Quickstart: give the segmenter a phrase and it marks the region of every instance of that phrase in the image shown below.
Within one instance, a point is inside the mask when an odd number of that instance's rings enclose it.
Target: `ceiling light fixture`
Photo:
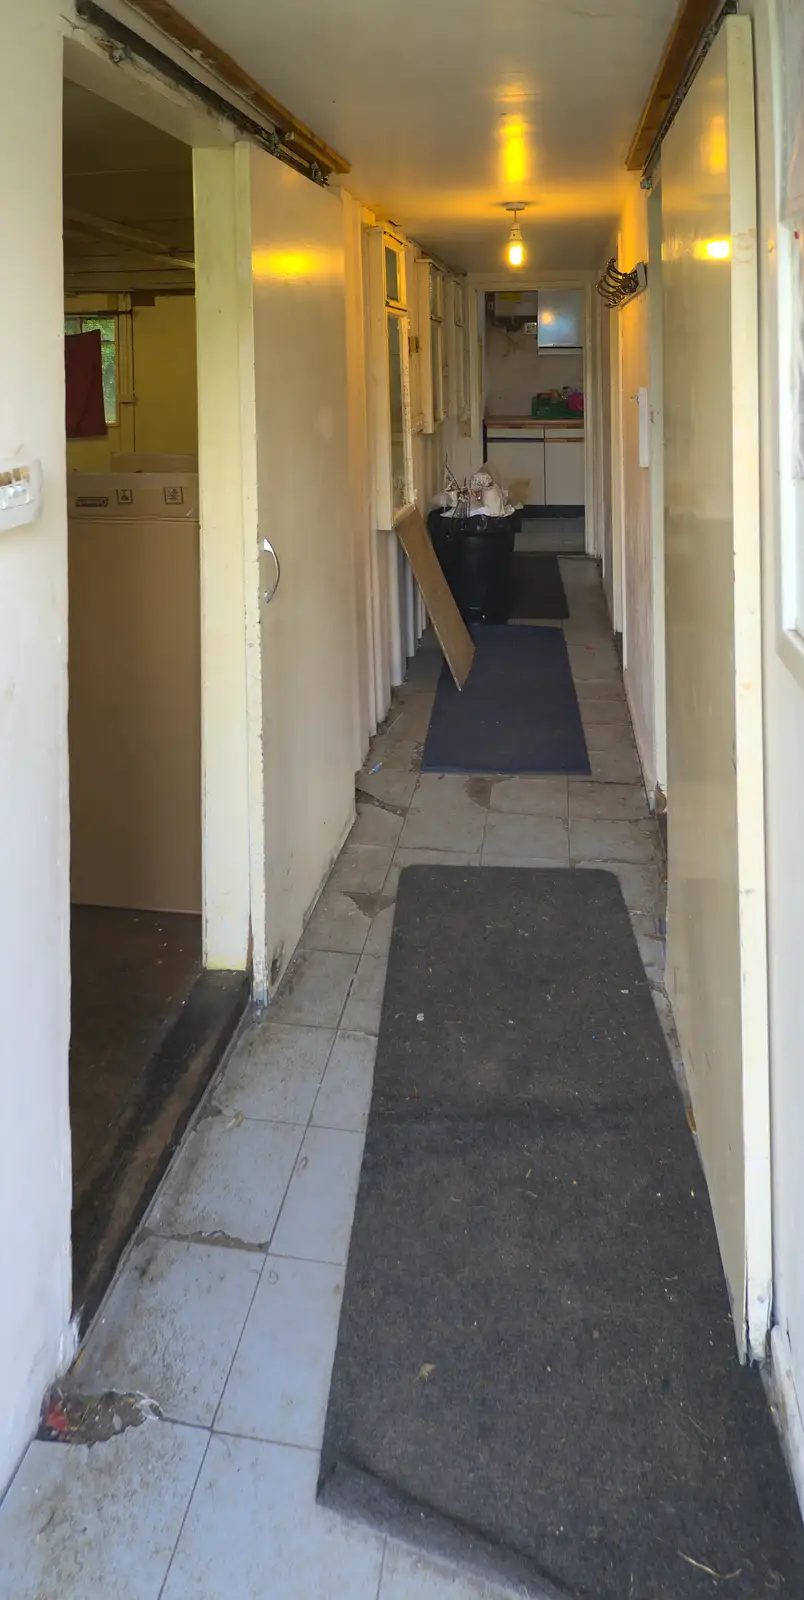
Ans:
[[[521,228],[517,219],[518,213],[525,208],[523,203],[506,203],[506,210],[513,213],[514,220],[509,236],[506,253],[509,266],[519,268],[524,264],[525,252]]]

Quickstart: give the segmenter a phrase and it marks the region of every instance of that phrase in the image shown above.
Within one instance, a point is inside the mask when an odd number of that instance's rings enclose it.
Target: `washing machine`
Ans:
[[[69,623],[69,723],[72,899],[77,904],[185,912],[201,911],[201,711],[199,513],[197,473],[118,471],[105,475],[68,473]]]

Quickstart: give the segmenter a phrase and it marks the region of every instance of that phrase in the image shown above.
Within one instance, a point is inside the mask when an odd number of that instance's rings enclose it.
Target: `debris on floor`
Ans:
[[[85,1395],[66,1392],[57,1385],[47,1395],[43,1404],[37,1436],[39,1441],[89,1445],[105,1442],[132,1427],[138,1427],[148,1420],[161,1418],[162,1412],[157,1403],[139,1392],[124,1393],[112,1390],[99,1395]]]

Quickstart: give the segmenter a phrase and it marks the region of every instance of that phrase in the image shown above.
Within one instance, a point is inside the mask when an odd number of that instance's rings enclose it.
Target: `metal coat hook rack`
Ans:
[[[596,285],[598,293],[611,310],[618,308],[644,290],[647,286],[647,267],[644,261],[639,262],[631,271],[621,272],[617,266],[616,258],[611,258],[603,275]]]

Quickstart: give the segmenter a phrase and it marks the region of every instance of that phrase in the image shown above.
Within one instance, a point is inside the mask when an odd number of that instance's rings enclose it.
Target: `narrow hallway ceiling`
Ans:
[[[547,270],[602,266],[626,176],[623,163],[677,8],[677,0],[404,0],[293,0],[292,6],[266,0],[179,0],[178,8],[352,163],[347,187],[459,270],[493,273],[500,265],[506,229],[505,201],[528,201],[523,223],[531,263]]]

